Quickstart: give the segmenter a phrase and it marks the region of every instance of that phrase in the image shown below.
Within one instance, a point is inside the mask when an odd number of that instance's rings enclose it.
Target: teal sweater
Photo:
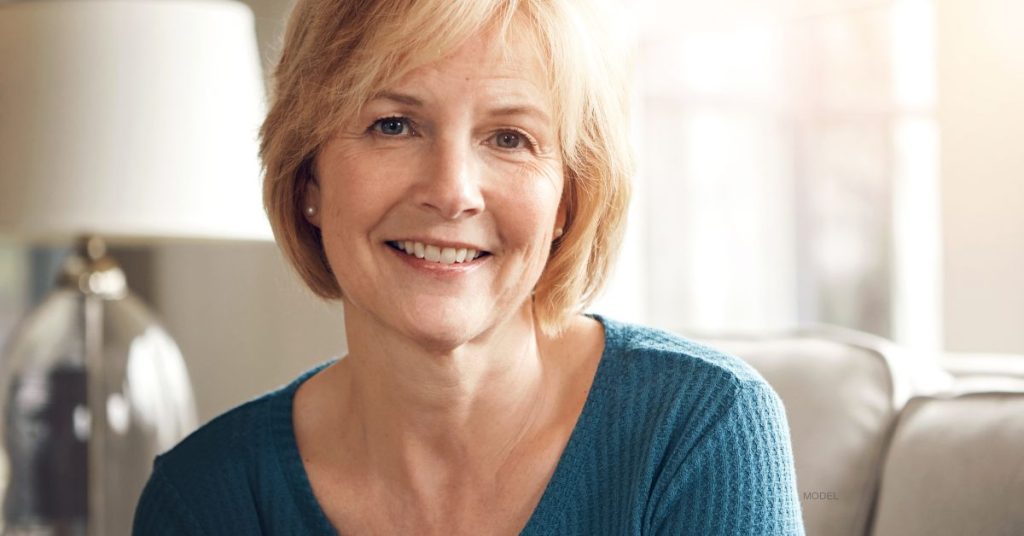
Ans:
[[[605,348],[583,410],[540,501],[521,534],[528,535],[803,535],[788,427],[781,400],[756,371],[738,359],[667,332],[591,315],[605,325]],[[301,383],[333,361],[325,362],[289,384],[220,415],[155,460],[153,472],[135,511],[134,535],[194,534],[219,535],[337,535],[313,494],[298,451],[291,418],[293,394]]]

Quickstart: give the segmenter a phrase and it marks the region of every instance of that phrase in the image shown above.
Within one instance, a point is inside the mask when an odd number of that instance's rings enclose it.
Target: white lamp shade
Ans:
[[[63,238],[87,233],[112,238],[189,238],[270,239],[272,235],[262,207],[257,135],[265,110],[265,97],[251,10],[243,4],[225,0],[74,0],[0,3],[0,233],[31,239]]]

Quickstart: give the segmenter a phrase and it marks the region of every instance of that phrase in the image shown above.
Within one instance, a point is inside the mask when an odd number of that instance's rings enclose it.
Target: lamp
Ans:
[[[151,470],[151,461],[197,425],[190,382],[179,350],[145,306],[128,289],[124,276],[99,237],[130,243],[171,239],[268,240],[272,235],[261,208],[256,139],[265,104],[252,12],[241,3],[225,0],[60,0],[0,4],[0,233],[27,242],[66,243],[78,239],[75,251],[65,260],[57,287],[12,335],[0,361],[0,402],[5,469],[1,462],[4,534],[128,534],[135,502]]]

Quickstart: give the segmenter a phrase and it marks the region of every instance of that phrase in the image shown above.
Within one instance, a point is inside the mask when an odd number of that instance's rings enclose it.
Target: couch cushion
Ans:
[[[810,536],[863,536],[868,528],[877,487],[878,477],[889,435],[896,416],[913,388],[894,364],[895,347],[882,339],[844,330],[817,331],[786,336],[750,338],[697,337],[704,342],[740,357],[755,367],[773,387],[783,401],[791,431],[798,486],[806,532]]]
[[[884,467],[875,522],[874,536],[957,535],[965,534],[1018,536],[1024,533],[1024,385],[1015,390],[1006,390],[1006,382],[1000,382],[997,390],[982,391],[978,380],[971,378],[969,383],[958,382],[958,386],[949,395],[914,398],[908,403],[896,429]]]

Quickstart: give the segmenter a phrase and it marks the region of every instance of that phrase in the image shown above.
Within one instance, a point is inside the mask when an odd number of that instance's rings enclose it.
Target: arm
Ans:
[[[765,536],[804,535],[796,484],[789,432],[782,403],[775,392],[765,383],[748,381],[739,383],[734,397],[726,409],[675,467],[665,492],[658,502],[653,524],[654,534],[750,535]]]

